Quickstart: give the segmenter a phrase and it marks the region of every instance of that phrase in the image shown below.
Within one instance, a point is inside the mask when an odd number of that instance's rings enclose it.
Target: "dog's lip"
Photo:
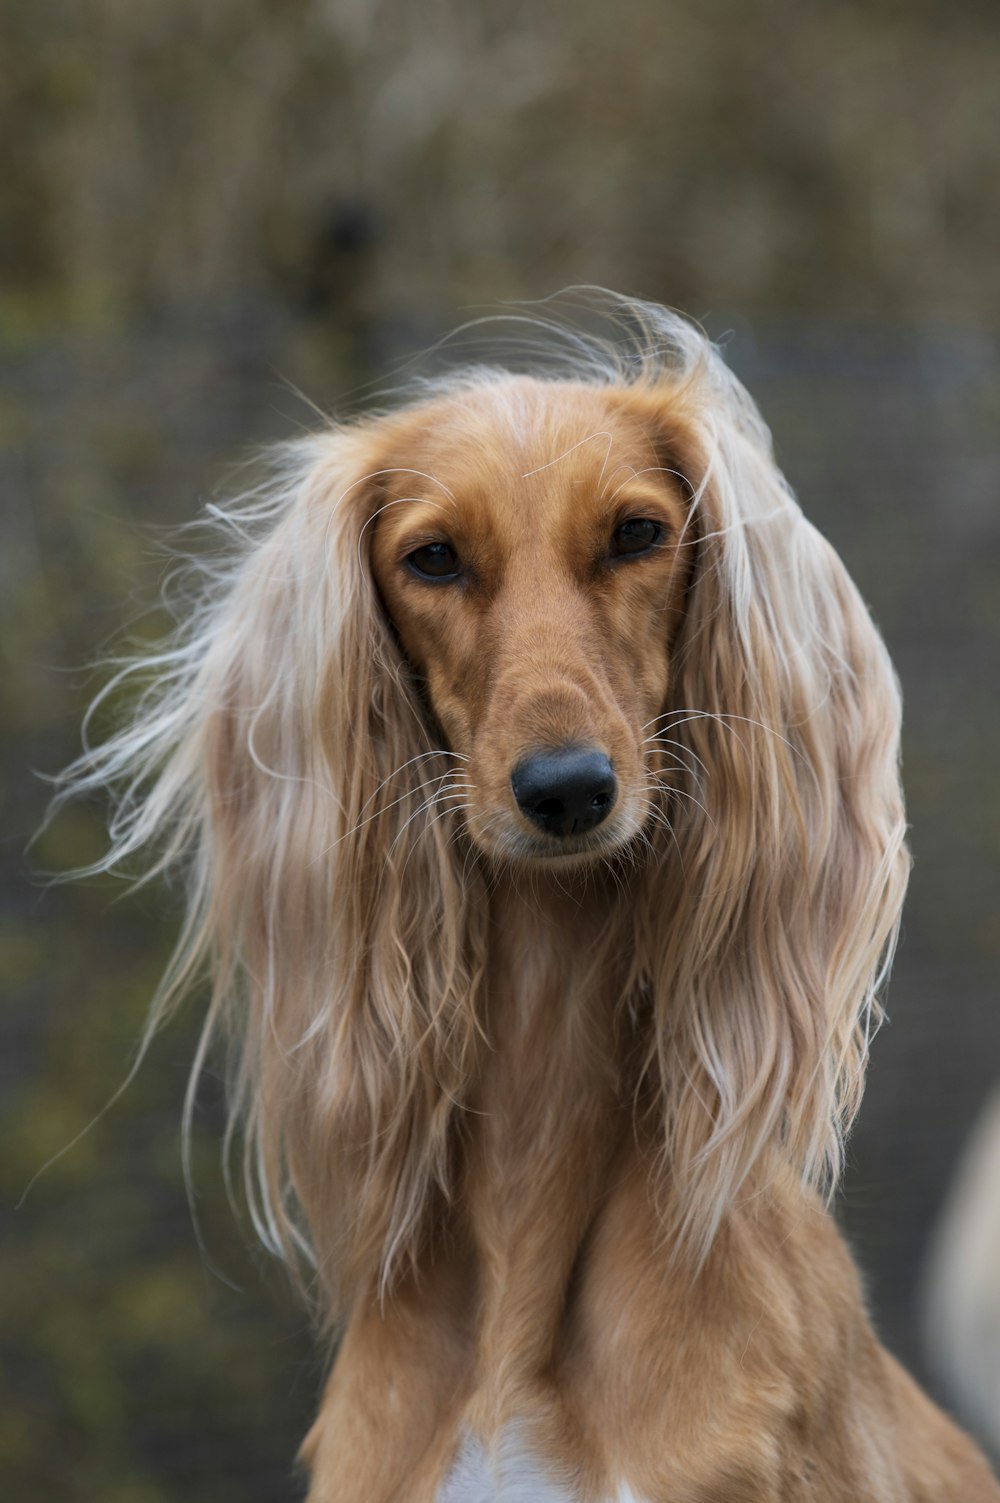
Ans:
[[[636,835],[637,829],[627,820],[614,820],[587,834],[557,838],[527,831],[518,823],[511,832],[516,836],[516,843],[502,839],[482,842],[494,857],[500,857],[511,866],[538,866],[555,867],[560,864],[568,865],[614,857],[624,849]]]
[[[541,846],[530,855],[547,861],[580,855],[610,853],[620,848],[624,842],[618,839],[610,840],[597,840],[585,836],[560,840],[558,844]]]

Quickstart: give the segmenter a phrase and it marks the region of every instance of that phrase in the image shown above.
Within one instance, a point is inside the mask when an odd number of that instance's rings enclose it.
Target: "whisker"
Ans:
[[[651,784],[661,791],[673,795],[688,799],[700,809],[713,828],[717,828],[717,824],[701,801],[692,794],[672,784],[666,782],[652,773],[647,772],[647,776]]]
[[[801,755],[797,748],[777,729],[755,718],[728,712],[712,712],[704,710],[678,710],[656,717],[640,729],[646,730],[649,726],[664,720],[671,721],[666,730],[673,729],[677,726],[701,719],[714,721],[735,735],[735,728],[727,723],[734,721],[757,727],[780,740],[796,754]]]
[[[410,814],[398,831],[391,844],[387,856],[391,854],[401,837],[412,822],[421,815],[445,800],[456,798],[466,798],[465,790],[458,789],[454,790],[444,789],[437,792],[421,803],[419,807]]]
[[[365,533],[370,525],[387,510],[393,507],[409,503],[422,501],[427,505],[436,507],[443,510],[443,503],[437,502],[427,498],[406,496],[394,499],[385,503],[381,506],[366,519],[359,531],[356,547],[357,560],[360,568],[364,570],[364,561],[362,553],[362,545]]]
[[[679,741],[668,737],[663,733],[657,733],[643,739],[642,745],[653,744],[674,747],[693,759],[702,770],[706,777],[709,775],[709,769],[705,763],[692,748]]]
[[[414,792],[435,782],[442,783],[453,774],[448,771],[435,778],[431,778],[417,785],[415,789],[408,790],[382,808],[376,810],[364,819],[357,821],[353,827],[340,835],[313,858],[311,865],[315,865],[343,843],[375,820],[380,818],[391,810],[412,797]]]
[[[701,778],[696,770],[676,752],[670,751],[663,747],[655,746],[643,753],[643,765],[646,770],[652,770],[649,759],[658,752],[667,762],[668,767],[682,771],[694,782],[700,786],[705,779]]]
[[[407,768],[419,761],[438,756],[455,757],[467,762],[470,758],[443,748],[435,748],[428,751],[421,752],[410,758],[392,771],[380,782],[361,807],[361,814],[374,801],[380,791],[391,781]],[[415,785],[418,788],[426,786],[426,782]]]

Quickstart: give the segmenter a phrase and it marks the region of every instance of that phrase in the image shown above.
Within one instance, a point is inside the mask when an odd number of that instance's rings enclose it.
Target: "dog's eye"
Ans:
[[[662,539],[663,529],[660,524],[650,518],[632,518],[620,524],[613,533],[611,543],[611,553],[613,557],[634,556],[651,551]]]
[[[406,560],[413,572],[420,577],[437,580],[449,579],[457,576],[459,567],[458,555],[450,544],[437,542],[425,545],[408,554]]]

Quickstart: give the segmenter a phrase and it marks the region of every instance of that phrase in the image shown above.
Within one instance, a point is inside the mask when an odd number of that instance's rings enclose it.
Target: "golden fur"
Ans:
[[[220,1029],[233,1041],[232,1113],[244,1132],[247,1180],[260,1234],[300,1272],[323,1320],[344,1335],[318,1420],[305,1446],[313,1503],[432,1503],[462,1444],[500,1445],[514,1431],[563,1497],[697,1503],[1000,1500],[983,1460],[875,1342],[850,1261],[822,1203],[839,1175],[843,1135],[855,1113],[908,871],[898,770],[899,693],[884,647],[836,554],[804,519],[773,461],[768,433],[749,397],[698,330],[660,308],[619,303],[630,337],[616,344],[549,329],[557,354],[532,375],[480,367],[414,391],[407,404],[290,446],[263,488],[221,517],[239,542],[177,638],[156,660],[134,724],[77,764],[73,785],[120,788],[110,865],[157,840],[156,870],[183,865],[191,894],[187,924],[156,1014],[207,967],[214,989],[204,1045]],[[613,761],[620,798],[597,830],[558,842],[528,822],[511,796],[511,770],[527,752],[569,744],[599,746]],[[611,560],[608,541],[623,518],[653,519],[661,541],[641,557]],[[419,578],[408,561],[431,544],[453,547],[463,568],[457,581]]]

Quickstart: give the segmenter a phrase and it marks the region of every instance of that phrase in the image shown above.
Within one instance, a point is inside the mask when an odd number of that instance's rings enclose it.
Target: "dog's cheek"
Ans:
[[[427,697],[432,714],[442,734],[446,748],[463,756],[469,756],[472,735],[470,721],[467,709],[460,692],[440,675],[436,674],[425,679]]]
[[[614,644],[607,661],[607,669],[615,697],[626,719],[638,728],[664,711],[672,680],[669,637],[662,624],[664,612],[662,603],[642,599],[638,601],[620,602],[605,624],[604,632],[605,640]]]
[[[653,717],[659,716],[665,711],[669,698],[673,680],[671,655],[667,649],[657,642],[647,661],[642,687],[643,723],[647,722]]]

